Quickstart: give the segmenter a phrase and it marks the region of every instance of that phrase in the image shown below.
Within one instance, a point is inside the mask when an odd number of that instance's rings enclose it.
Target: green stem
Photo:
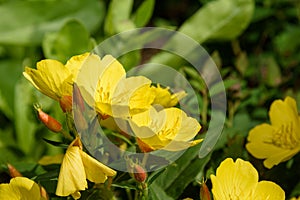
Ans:
[[[68,140],[72,141],[74,139],[70,134],[70,133],[64,130],[63,130],[59,133],[63,133],[62,134],[64,137],[65,138]]]

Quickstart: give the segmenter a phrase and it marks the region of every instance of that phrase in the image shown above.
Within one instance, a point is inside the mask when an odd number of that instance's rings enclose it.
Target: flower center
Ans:
[[[101,102],[106,103],[110,102],[111,98],[110,95],[109,88],[105,91],[103,87],[100,87],[98,90],[98,98],[97,100]]]
[[[278,129],[273,132],[273,136],[272,143],[277,146],[286,149],[293,149],[299,146],[299,141],[296,134],[294,126],[295,125],[291,122],[287,124],[282,124]]]

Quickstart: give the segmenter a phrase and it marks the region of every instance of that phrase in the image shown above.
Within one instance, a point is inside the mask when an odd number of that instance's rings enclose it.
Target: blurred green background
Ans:
[[[11,162],[22,172],[31,177],[47,172],[35,163],[44,155],[52,155],[62,152],[61,148],[48,144],[44,139],[59,141],[62,137],[48,131],[38,120],[32,105],[38,101],[45,111],[60,121],[64,122],[64,117],[57,103],[37,91],[22,75],[25,66],[35,67],[36,62],[46,58],[55,59],[65,63],[71,56],[89,51],[106,38],[123,31],[138,27],[153,26],[166,28],[180,31],[191,37],[202,45],[212,57],[219,68],[226,88],[228,104],[227,118],[223,133],[214,151],[204,159],[197,159],[197,149],[191,149],[177,162],[177,169],[169,168],[151,184],[150,191],[155,190],[152,199],[175,199],[189,197],[198,198],[197,182],[212,173],[225,157],[249,159],[259,171],[262,179],[275,180],[286,192],[287,196],[300,195],[300,160],[299,155],[287,162],[279,165],[270,170],[263,168],[262,162],[250,156],[244,148],[248,131],[256,125],[268,121],[268,109],[273,100],[289,95],[300,101],[299,85],[300,39],[300,1],[294,0],[168,0],[161,1],[149,0],[114,0],[110,1],[88,0],[0,0],[0,148],[1,180],[7,179],[5,163]],[[164,56],[162,52],[153,51],[146,54],[141,51],[131,53],[120,60],[127,69],[147,60],[168,64],[183,73],[188,79],[199,96],[200,110],[208,110],[203,115],[200,122],[204,127],[203,133],[208,124],[205,118],[209,119],[208,94],[200,79],[189,65],[176,62],[171,56]],[[53,190],[53,186],[48,186],[48,190]]]

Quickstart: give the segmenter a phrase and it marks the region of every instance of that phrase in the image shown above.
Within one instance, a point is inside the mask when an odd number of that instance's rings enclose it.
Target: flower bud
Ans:
[[[42,197],[46,200],[49,200],[49,196],[47,192],[44,187],[40,185],[40,189],[41,197]]]
[[[23,176],[15,167],[8,163],[7,165],[9,172],[9,173],[12,178],[19,177],[23,177]]]
[[[147,178],[147,173],[144,168],[139,165],[135,164],[134,163],[133,170],[133,176],[135,180],[141,183],[145,182],[145,181]]]
[[[57,133],[62,131],[62,125],[55,119],[41,110],[41,108],[36,108],[38,113],[38,117],[47,128],[52,131]]]
[[[210,193],[208,188],[205,182],[204,181],[201,183],[200,192],[200,200],[208,200],[212,199],[210,197]]]
[[[65,112],[71,112],[72,110],[72,96],[62,96],[60,100],[59,99],[60,106],[64,113]]]

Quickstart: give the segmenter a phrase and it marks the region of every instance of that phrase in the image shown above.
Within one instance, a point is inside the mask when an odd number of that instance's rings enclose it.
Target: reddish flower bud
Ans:
[[[44,187],[40,185],[40,191],[41,195],[44,199],[49,200],[49,197],[47,192]]]
[[[15,167],[8,163],[7,165],[9,172],[9,173],[12,178],[19,177],[23,177],[23,176]]]
[[[200,199],[203,200],[209,200],[211,199],[210,194],[210,192],[205,182],[204,181],[201,183],[200,192]]]
[[[135,179],[137,181],[141,183],[145,182],[145,181],[147,178],[147,173],[144,169],[144,168],[139,165],[135,164],[134,163],[133,170],[133,176]]]
[[[59,102],[60,104],[61,109],[62,107],[63,112],[71,112],[72,110],[72,96],[62,96]]]
[[[48,129],[54,132],[58,132],[57,133],[62,131],[62,125],[55,119],[41,110],[41,108],[36,108],[38,112],[38,117]]]

